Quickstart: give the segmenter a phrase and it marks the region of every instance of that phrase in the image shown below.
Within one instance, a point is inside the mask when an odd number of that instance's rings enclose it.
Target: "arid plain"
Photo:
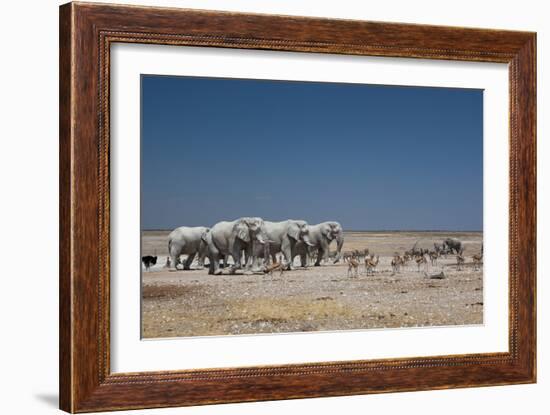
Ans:
[[[357,277],[348,275],[348,265],[342,261],[337,264],[303,268],[270,275],[239,271],[234,275],[208,275],[207,268],[188,271],[165,269],[168,231],[143,231],[142,236],[142,255],[158,255],[158,263],[148,271],[142,270],[142,338],[154,338],[345,330],[430,326],[483,324],[483,271],[473,266],[472,255],[481,253],[483,232],[346,232],[343,251],[367,249],[381,258],[372,276],[367,274],[364,263],[360,263]],[[460,239],[464,245],[465,263],[461,270],[457,269],[455,254],[439,258],[433,266],[429,261],[419,269],[413,260],[396,273],[392,270],[391,261],[395,252],[402,254],[416,243],[418,247],[433,249],[433,243],[442,241],[446,236]]]

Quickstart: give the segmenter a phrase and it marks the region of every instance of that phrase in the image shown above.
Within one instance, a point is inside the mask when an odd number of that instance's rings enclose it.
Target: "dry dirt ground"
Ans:
[[[142,271],[142,336],[146,338],[248,334],[405,327],[483,324],[483,271],[473,269],[471,255],[481,252],[482,232],[457,233],[397,232],[348,232],[345,236],[344,250],[369,248],[370,252],[380,255],[380,262],[373,276],[368,276],[362,263],[357,277],[347,276],[347,264],[328,265],[265,275],[239,272],[235,275],[209,276],[206,269],[188,271],[163,269],[167,253],[167,231],[147,231],[142,234],[142,255],[159,255],[159,263],[149,271]],[[466,264],[461,271],[457,270],[455,256],[439,259],[438,264],[418,272],[416,263],[411,262],[401,273],[393,275],[390,262],[395,251],[402,253],[419,240],[419,246],[428,247],[447,236],[457,237],[465,243]],[[445,276],[442,280],[429,277],[442,271]]]

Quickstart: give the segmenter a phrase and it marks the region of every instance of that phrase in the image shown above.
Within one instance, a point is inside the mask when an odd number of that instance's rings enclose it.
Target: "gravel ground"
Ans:
[[[240,273],[233,275],[209,276],[206,269],[170,271],[162,268],[166,257],[166,238],[168,231],[143,232],[142,247],[143,255],[158,254],[160,261],[151,271],[142,273],[142,334],[144,338],[225,335],[381,328],[483,324],[483,272],[471,267],[471,255],[480,252],[482,233],[351,232],[346,234],[345,250],[368,248],[381,258],[374,276],[367,276],[365,268],[361,264],[358,277],[347,276],[347,264],[328,265],[265,275],[249,273]],[[399,274],[392,274],[390,262],[394,252],[409,249],[416,240],[421,245],[430,245],[446,236],[458,237],[466,243],[466,265],[461,272],[457,270],[454,256],[439,260],[438,264],[418,272],[416,264],[411,263]],[[446,275],[444,279],[433,279],[428,276],[442,272]]]

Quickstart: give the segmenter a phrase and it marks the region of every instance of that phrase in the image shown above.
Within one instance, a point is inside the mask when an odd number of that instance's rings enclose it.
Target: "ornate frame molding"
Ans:
[[[321,19],[78,3],[70,3],[60,8],[60,351],[60,407],[68,412],[78,412],[309,397],[535,382],[535,365],[536,179],[535,86],[536,36],[532,33]],[[110,258],[109,127],[109,93],[110,45],[115,42],[256,49],[509,63],[510,69],[510,294],[509,352],[416,358],[314,363],[274,366],[136,373],[110,373],[109,303]]]

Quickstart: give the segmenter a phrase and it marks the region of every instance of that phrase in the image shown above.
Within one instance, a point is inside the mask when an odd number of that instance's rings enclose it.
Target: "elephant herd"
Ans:
[[[171,267],[176,268],[181,255],[188,255],[182,267],[188,270],[198,254],[199,266],[204,266],[205,258],[209,258],[209,274],[221,274],[222,270],[221,261],[224,267],[228,265],[228,258],[232,257],[231,274],[240,268],[267,265],[272,261],[277,263],[277,255],[283,255],[285,268],[292,269],[295,257],[299,255],[302,266],[307,266],[311,257],[316,254],[315,266],[319,266],[323,260],[328,259],[330,243],[334,240],[338,243],[334,263],[339,262],[344,240],[343,227],[337,222],[330,221],[312,225],[303,220],[289,220],[278,222],[265,221],[258,217],[244,217],[233,221],[220,221],[211,228],[205,227],[180,227],[172,231],[169,236],[168,248]]]

